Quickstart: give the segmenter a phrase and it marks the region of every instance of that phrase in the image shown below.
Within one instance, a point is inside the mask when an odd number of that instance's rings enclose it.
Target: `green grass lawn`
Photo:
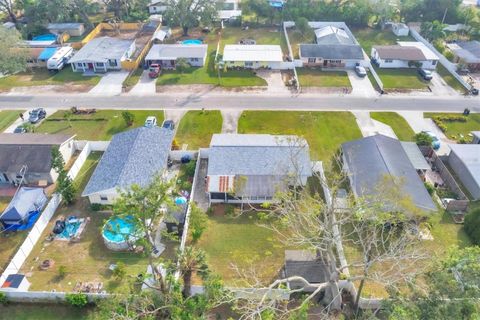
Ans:
[[[56,73],[51,73],[45,68],[37,68],[29,72],[24,72],[2,78],[0,78],[0,91],[6,91],[11,89],[14,87],[28,87],[32,86],[55,85],[73,84],[84,85],[91,87],[96,85],[100,80],[100,76],[83,76],[82,73],[72,71],[71,68],[66,68]]]
[[[89,319],[89,316],[93,313],[94,309],[90,308],[78,308],[71,306],[59,304],[17,303],[10,303],[1,307],[0,320],[9,320],[13,319],[18,320],[56,320],[60,319],[65,320],[84,320]]]
[[[147,116],[156,116],[159,125],[163,122],[164,114],[162,110],[128,110],[135,115],[135,119],[134,123],[131,127],[127,127],[121,115],[122,110],[98,110],[96,113],[88,115],[73,115],[69,123],[63,116],[66,110],[59,110],[41,123],[35,132],[45,133],[77,134],[77,139],[84,140],[110,140],[114,134],[136,127],[142,126]]]
[[[369,112],[372,119],[376,120],[388,125],[392,128],[394,132],[397,136],[399,140],[404,141],[414,141],[413,136],[414,138],[415,133],[408,123],[403,117],[398,114],[394,112]]]
[[[454,77],[452,75],[443,65],[439,63],[436,70],[439,75],[443,78],[448,85],[460,93],[464,94],[468,92],[464,86]]]
[[[303,87],[330,87],[347,88],[351,88],[350,82],[346,72],[342,71],[323,71],[314,69],[298,68],[297,72],[299,79],[300,85]]]
[[[314,40],[315,36],[312,28],[311,31],[313,32],[308,32],[305,36],[299,31],[293,28],[288,28],[287,32],[294,57],[296,59],[300,58],[299,57],[299,45],[302,44],[314,43]],[[297,71],[298,73],[298,68]]]
[[[375,68],[375,70],[379,76],[383,83],[385,91],[388,91],[389,89],[398,90],[426,90],[428,86],[428,82],[422,80],[415,69],[385,69]]]
[[[371,48],[376,45],[392,45],[397,43],[397,41],[416,41],[413,37],[409,36],[401,37],[396,36],[391,30],[384,30],[384,31],[367,27],[368,28],[357,29],[353,28],[352,31],[355,37],[369,57],[371,53]]]
[[[5,111],[0,111],[0,132],[2,132],[10,126],[15,120],[19,118],[19,114],[25,112],[25,110],[3,110]]]
[[[130,88],[137,84],[144,70],[141,68],[137,68],[128,78],[124,80],[123,85],[125,87],[128,89],[132,89]]]
[[[308,142],[312,159],[318,160],[329,161],[339,148],[341,143],[363,137],[356,123],[354,116],[349,112],[300,112],[278,111],[244,111],[239,119],[238,130],[239,133],[258,133],[281,134],[292,134],[303,136]]]
[[[221,46],[220,49],[223,53],[223,49],[226,44],[237,44],[242,39],[251,39],[255,40],[257,45],[280,45],[284,53],[288,53],[288,49],[284,38],[283,31],[279,28],[250,28],[247,30],[243,30],[238,27],[227,27],[222,30]]]
[[[195,150],[201,147],[208,147],[212,134],[221,132],[222,124],[222,116],[220,111],[216,110],[211,111],[207,110],[203,111],[188,111],[181,120],[178,127],[175,138],[180,147],[184,144],[188,144],[188,150]]]
[[[275,278],[284,263],[284,253],[285,247],[276,237],[273,231],[258,225],[259,222],[255,215],[243,214],[238,217],[217,216],[209,218],[207,228],[198,242],[197,246],[205,250],[208,263],[211,269],[216,273],[220,275],[227,285],[240,286],[244,285],[238,278],[237,273],[231,269],[233,263],[239,268],[248,270],[254,266],[257,273],[258,277],[268,283]]]
[[[451,139],[455,140],[459,140],[462,134],[468,141],[472,139],[469,137],[470,131],[480,131],[480,114],[476,113],[471,113],[467,118],[466,122],[443,122],[447,127],[447,132],[444,133]],[[457,113],[424,113],[424,117],[428,118],[432,118],[434,116],[439,116],[452,115],[457,116],[462,115]]]

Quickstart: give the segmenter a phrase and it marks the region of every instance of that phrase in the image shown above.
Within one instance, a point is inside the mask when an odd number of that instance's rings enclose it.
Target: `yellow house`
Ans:
[[[280,45],[226,45],[224,49],[223,60],[226,68],[232,68],[239,67],[253,69],[263,68],[276,69],[280,69],[283,59],[283,54]]]

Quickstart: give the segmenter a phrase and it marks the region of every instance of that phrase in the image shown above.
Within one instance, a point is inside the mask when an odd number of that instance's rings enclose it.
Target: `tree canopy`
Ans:
[[[21,38],[20,33],[15,30],[8,29],[4,28],[0,28],[0,73],[5,74],[11,74],[17,72],[26,70],[26,64],[28,53],[27,49],[23,48],[21,42]]]
[[[167,9],[164,15],[165,20],[169,22],[173,26],[180,26],[183,30],[184,35],[188,35],[188,31],[190,28],[200,26],[198,25],[209,26],[217,17],[217,5],[215,1],[207,0],[166,0]]]

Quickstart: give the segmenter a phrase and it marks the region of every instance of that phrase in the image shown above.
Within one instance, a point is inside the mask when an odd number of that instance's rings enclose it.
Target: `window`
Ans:
[[[253,67],[253,62],[245,62],[245,67]]]
[[[117,60],[113,59],[109,59],[108,61],[110,66],[114,67],[118,66]]]
[[[108,201],[108,197],[104,195],[100,195],[100,200],[103,201]]]
[[[308,63],[315,63],[316,62],[316,58],[308,58]]]
[[[191,58],[191,61],[196,62],[200,61],[199,60],[198,58]]]
[[[387,63],[391,63],[394,61],[390,59],[385,59],[384,62]]]
[[[104,67],[104,63],[100,63],[99,62],[95,63],[96,67],[100,67],[103,68]]]
[[[437,63],[437,61],[435,60],[434,61],[433,59],[432,64],[434,67]]]

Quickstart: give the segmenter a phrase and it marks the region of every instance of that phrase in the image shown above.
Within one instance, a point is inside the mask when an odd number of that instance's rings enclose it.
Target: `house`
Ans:
[[[1,291],[19,291],[24,292],[29,290],[30,284],[28,280],[25,275],[21,274],[9,274],[6,279],[4,283],[2,284]]]
[[[399,41],[396,45],[376,46],[372,47],[371,53],[372,61],[380,68],[416,68],[420,67],[424,69],[431,70],[435,70],[439,60],[438,56],[421,42],[403,42]]]
[[[156,14],[165,12],[167,9],[168,4],[166,0],[151,0],[149,4],[148,5],[148,10],[150,14]]]
[[[391,26],[392,32],[397,36],[408,36],[409,34],[409,28],[406,24],[402,23],[392,23]]]
[[[103,73],[111,70],[121,70],[121,62],[131,57],[135,51],[135,40],[124,40],[105,36],[92,39],[75,54],[69,61],[74,72],[88,72],[86,71]]]
[[[262,203],[266,201],[272,201],[277,192],[285,191],[289,186],[304,186],[312,174],[308,144],[304,139],[294,136],[279,136],[264,134],[214,134],[208,150],[208,159],[206,183],[206,190],[208,194],[210,203]]]
[[[480,131],[472,131],[471,133],[473,138],[472,139],[472,143],[475,144],[480,144]]]
[[[363,50],[345,23],[341,22],[309,22],[310,27],[315,28],[315,40],[316,44],[299,44],[299,56],[303,66],[312,67],[337,68],[354,68],[357,63],[361,63],[365,58]]]
[[[324,261],[313,252],[305,250],[285,250],[284,278],[299,276],[303,278],[313,285],[328,282],[330,278],[329,268]],[[289,290],[296,290],[304,288],[306,286],[302,281],[295,280],[287,282]],[[310,288],[305,288],[304,292],[312,292],[318,287],[312,287]]]
[[[400,187],[404,195],[410,198],[415,206],[421,210],[426,211],[434,211],[437,209],[410,159],[400,141],[383,135],[379,134],[348,142],[342,144],[342,149],[343,167],[348,176],[353,194],[357,197],[363,197],[368,201],[370,197],[375,197],[380,191],[381,184],[387,182]]]
[[[451,151],[448,156],[448,163],[450,167],[470,194],[475,201],[480,199],[480,144],[449,144]]]
[[[155,126],[150,128],[144,127],[135,128],[125,132],[115,134],[90,179],[82,194],[83,197],[89,197],[90,203],[109,204],[113,204],[119,194],[119,190],[126,190],[134,184],[144,187],[148,185],[156,174],[163,174],[166,168],[174,134],[172,130]]]
[[[223,59],[226,68],[232,68],[239,67],[253,69],[264,68],[275,69],[279,69],[283,60],[283,54],[280,45],[225,45],[223,53]]]
[[[76,135],[48,134],[44,134],[26,133],[22,134],[2,133],[0,136],[0,183],[19,184],[23,177],[23,183],[32,185],[37,184],[43,185],[55,182],[58,175],[51,167],[51,154],[53,146],[58,147],[66,163],[75,151],[73,140]]]
[[[447,46],[454,55],[454,63],[461,63],[466,64],[468,69],[472,72],[480,71],[480,42],[476,40],[471,41],[459,41],[447,44]]]
[[[204,44],[154,44],[144,59],[147,65],[158,64],[165,69],[175,69],[176,65],[176,61],[180,58],[186,59],[190,66],[195,67],[201,67],[205,65],[208,51],[208,45]]]
[[[73,37],[77,37],[82,36],[85,32],[85,28],[83,23],[50,23],[47,27],[50,33],[56,34],[59,35],[65,33]]]

